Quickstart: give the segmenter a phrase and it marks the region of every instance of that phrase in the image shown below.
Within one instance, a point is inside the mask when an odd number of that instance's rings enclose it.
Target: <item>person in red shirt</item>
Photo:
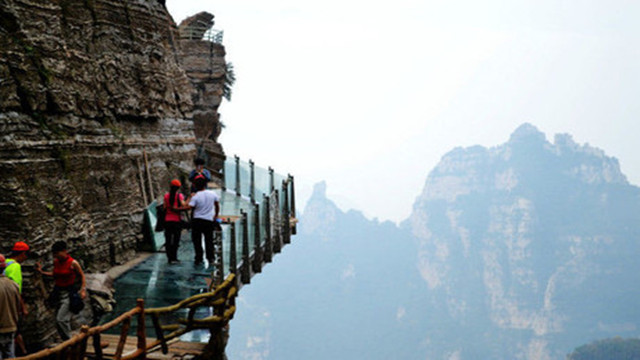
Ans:
[[[164,194],[164,206],[166,210],[165,217],[165,229],[164,227],[165,245],[167,259],[170,264],[179,262],[177,255],[182,229],[180,211],[177,209],[185,206],[184,197],[179,191],[182,185],[180,181],[176,179],[171,181],[170,191]]]
[[[71,320],[74,315],[80,312],[84,306],[83,299],[87,298],[86,287],[86,279],[83,270],[79,263],[68,254],[67,249],[67,244],[63,241],[59,241],[53,244],[52,249],[54,260],[54,267],[52,272],[43,271],[40,263],[36,263],[36,270],[43,275],[53,277],[55,284],[52,296],[58,300],[58,309],[56,318],[58,330],[61,337],[65,340],[71,338]]]

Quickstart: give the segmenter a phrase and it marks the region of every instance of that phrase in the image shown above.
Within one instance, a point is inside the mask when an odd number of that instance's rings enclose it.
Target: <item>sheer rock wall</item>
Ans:
[[[203,40],[203,38],[212,37],[206,33],[213,25],[213,15],[205,12],[201,12],[182,21],[179,26],[181,51],[180,56],[180,61],[195,89],[192,99],[194,105],[193,112],[194,131],[198,141],[197,148],[198,156],[206,159],[208,166],[218,169],[222,168],[224,160],[224,153],[217,139],[222,129],[218,109],[223,97],[227,66],[225,59],[226,52],[222,44],[212,41]]]
[[[23,330],[26,340],[45,341],[54,337],[53,314],[43,303],[48,287],[33,270],[35,260],[51,267],[50,245],[57,240],[67,240],[73,256],[81,261],[87,271],[101,271],[131,258],[141,241],[142,213],[147,204],[164,192],[171,177],[184,177],[191,167],[197,144],[208,142],[220,159],[224,156],[214,137],[196,138],[219,128],[217,110],[220,101],[211,98],[200,101],[192,80],[181,66],[181,57],[191,53],[189,46],[182,48],[177,27],[162,3],[157,1],[73,0],[42,1],[38,0],[0,0],[0,182],[0,252],[7,253],[14,241],[25,238],[32,248],[30,259],[23,266],[25,281],[23,294],[31,310]],[[198,107],[214,114],[214,120],[204,124],[198,133],[194,132],[194,99],[198,100]],[[224,47],[216,44],[217,53],[224,57]],[[220,168],[209,166],[214,172]]]

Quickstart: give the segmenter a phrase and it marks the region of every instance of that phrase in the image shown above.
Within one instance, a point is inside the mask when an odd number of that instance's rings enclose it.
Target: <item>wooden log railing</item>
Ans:
[[[93,340],[94,358],[98,360],[105,359],[124,360],[145,359],[147,353],[160,347],[164,354],[168,354],[168,342],[184,334],[197,329],[215,329],[231,320],[235,312],[235,298],[237,294],[237,286],[235,274],[230,274],[223,283],[213,288],[215,284],[211,284],[207,292],[195,295],[170,306],[158,308],[144,309],[144,299],[138,299],[136,307],[122,314],[115,319],[105,324],[93,327],[83,326],[79,333],[54,347],[47,349],[22,357],[16,358],[16,360],[35,360],[55,357],[57,359],[84,359],[89,338]],[[122,324],[118,345],[114,357],[108,357],[103,354],[101,344],[101,333],[113,328]],[[137,317],[137,349],[127,354],[123,354],[125,344],[133,317]],[[160,316],[166,314],[173,313],[181,309],[189,309],[187,319],[179,319],[176,324],[160,325]],[[145,316],[150,316],[156,333],[156,340],[148,342],[145,325]],[[201,307],[212,307],[214,315],[199,319],[195,318],[196,309]],[[165,336],[166,330],[173,331]]]

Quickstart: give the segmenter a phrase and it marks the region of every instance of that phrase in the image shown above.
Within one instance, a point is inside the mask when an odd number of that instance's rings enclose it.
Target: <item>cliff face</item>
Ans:
[[[223,92],[216,89],[225,77],[224,47],[194,38],[184,41],[163,4],[157,1],[73,0],[47,1],[25,0],[0,0],[0,175],[0,215],[3,220],[0,224],[1,251],[6,252],[15,240],[26,239],[32,248],[31,258],[50,264],[50,245],[56,240],[66,240],[71,248],[72,255],[80,260],[87,271],[100,271],[130,258],[141,240],[142,212],[149,202],[164,192],[170,179],[182,176],[190,169],[199,144],[207,158],[218,160],[209,162],[213,171],[219,169],[219,161],[224,155],[216,139],[220,129],[217,110]],[[29,260],[23,270],[26,275],[24,297],[33,307],[27,323],[51,324],[50,315],[42,305],[43,292]],[[193,66],[182,60],[199,53],[202,46],[208,46],[206,55],[217,60]],[[48,325],[26,329],[39,339],[46,339],[55,331]],[[194,68],[208,75],[198,77]]]
[[[478,147],[455,150],[446,155],[428,177],[422,194],[415,203],[413,214],[405,225],[410,227],[419,242],[419,271],[429,286],[433,308],[427,310],[449,325],[451,331],[429,329],[430,342],[448,345],[438,348],[435,359],[450,356],[460,359],[484,358],[501,359],[559,359],[575,347],[591,339],[635,334],[640,323],[635,304],[630,300],[640,295],[635,286],[640,280],[637,264],[633,255],[640,251],[640,189],[628,184],[616,160],[587,145],[578,145],[567,135],[557,135],[553,144],[545,140],[545,135],[526,123],[518,129],[505,145],[489,149]]]
[[[179,25],[180,42],[181,48],[179,60],[194,88],[192,95],[193,107],[193,119],[195,135],[198,140],[197,147],[198,156],[206,160],[210,168],[222,169],[225,157],[221,145],[216,141],[222,129],[218,108],[223,98],[225,85],[229,73],[225,59],[226,51],[219,41],[215,38],[214,33],[209,31],[213,25],[213,15],[203,12],[186,19]],[[217,35],[223,35],[218,31]]]

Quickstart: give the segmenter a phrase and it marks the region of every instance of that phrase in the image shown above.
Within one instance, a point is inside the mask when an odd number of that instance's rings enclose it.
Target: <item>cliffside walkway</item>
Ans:
[[[210,287],[207,292],[189,297],[173,305],[159,308],[145,309],[144,299],[138,299],[135,307],[121,314],[116,318],[102,325],[93,327],[83,326],[81,331],[68,340],[54,347],[18,359],[23,360],[54,359],[83,359],[87,358],[104,359],[147,359],[148,354],[160,351],[163,355],[169,354],[169,349],[172,344],[174,353],[170,358],[179,353],[178,349],[185,349],[184,345],[175,346],[174,341],[184,334],[199,329],[207,329],[212,335],[212,340],[226,326],[235,313],[235,298],[237,294],[237,283],[235,275],[231,274],[223,283],[214,288]],[[224,344],[216,341],[209,341],[209,343],[194,348],[204,354],[217,354],[224,350]],[[186,316],[178,318],[174,321],[162,322],[165,317],[176,313],[181,310],[186,310]],[[211,309],[212,315],[202,318],[195,318],[195,312],[201,308]],[[147,337],[147,320],[151,320],[156,338]],[[103,336],[104,333],[118,326],[120,330],[120,336]],[[131,325],[135,319],[135,335],[132,339],[129,335]],[[104,340],[108,340],[106,350],[102,350]],[[125,352],[126,344],[129,344],[129,351]],[[135,342],[135,347],[130,346]]]
[[[200,353],[202,358],[213,359],[223,353],[226,342],[225,331],[235,312],[235,297],[242,286],[249,283],[253,275],[260,272],[265,264],[271,262],[296,232],[295,203],[293,177],[277,175],[270,169],[266,170],[255,167],[252,162],[243,163],[237,157],[226,163],[223,174],[224,186],[217,190],[221,196],[222,230],[215,235],[216,258],[214,263],[194,264],[190,232],[184,232],[179,250],[180,264],[168,264],[165,254],[157,252],[122,275],[115,283],[117,306],[101,326],[85,327],[71,339],[54,347],[18,359],[31,360],[50,358],[63,359],[103,359],[188,358]],[[155,233],[155,204],[147,209],[145,220],[148,242],[156,251],[160,250],[164,241],[163,233]]]
[[[223,278],[232,273],[239,274],[242,284],[248,284],[253,274],[261,271],[263,264],[271,262],[274,254],[279,253],[283,246],[291,242],[291,236],[296,234],[296,216],[294,178],[290,175],[284,176],[276,173],[270,168],[266,169],[258,167],[251,161],[247,162],[241,161],[237,156],[225,161],[222,174],[222,187],[216,190],[221,200],[220,218],[223,220],[221,225],[222,231],[215,234],[216,262],[210,265],[214,270],[212,281],[219,284]],[[145,220],[148,243],[153,251],[159,251],[164,243],[164,235],[153,230],[157,222],[156,211],[156,204],[155,200],[147,209]],[[184,244],[190,242],[189,238],[180,243]]]

